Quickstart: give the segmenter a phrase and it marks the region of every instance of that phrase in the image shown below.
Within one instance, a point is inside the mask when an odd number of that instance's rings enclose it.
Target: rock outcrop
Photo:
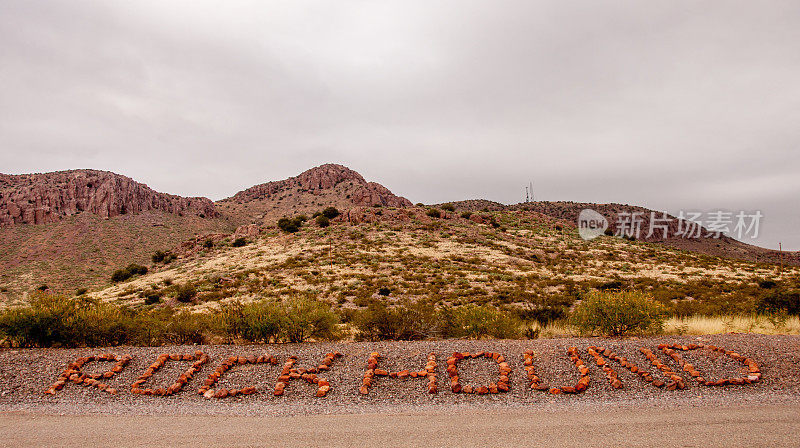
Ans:
[[[353,187],[349,192],[349,199],[354,206],[374,206],[378,205],[390,207],[410,207],[412,204],[408,199],[394,195],[389,189],[375,182],[368,182],[358,173],[344,166],[336,164],[326,164],[308,170],[297,176],[283,180],[260,184],[242,191],[224,201],[240,203],[270,198],[286,191],[297,190],[312,193],[333,189],[344,182],[349,182]]]
[[[49,173],[16,175],[0,175],[0,226],[19,224],[39,224],[59,221],[65,217],[83,212],[92,213],[104,218],[127,214],[134,214],[150,210],[156,210],[181,215],[193,215],[201,217],[217,217],[218,213],[212,201],[206,198],[189,198],[157,192],[145,185],[124,176],[109,172],[93,170],[72,170]]]

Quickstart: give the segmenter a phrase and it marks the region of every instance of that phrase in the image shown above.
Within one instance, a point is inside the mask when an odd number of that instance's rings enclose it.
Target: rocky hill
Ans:
[[[105,171],[87,170],[72,170],[48,173],[15,175],[0,174],[0,226],[19,224],[39,224],[52,223],[83,212],[94,214],[102,218],[108,218],[121,215],[140,213],[144,211],[159,211],[181,215],[187,214],[205,218],[213,218],[219,215],[210,199],[204,198],[188,198],[157,192],[143,184],[121,175]]]
[[[322,207],[331,206],[345,208],[366,206],[403,208],[413,206],[408,199],[394,195],[391,191],[379,183],[366,181],[360,174],[344,166],[336,164],[325,164],[306,171],[297,176],[283,180],[270,182],[251,187],[217,203],[220,211],[244,222],[248,221],[269,224],[273,224],[276,219],[301,213],[312,213]]]
[[[567,225],[574,226],[582,210],[589,209],[596,211],[607,219],[610,234],[626,233],[630,228],[620,229],[621,216],[636,214],[640,232],[634,232],[639,240],[665,245],[674,248],[715,256],[758,262],[768,263],[800,265],[800,252],[780,252],[744,243],[723,234],[717,235],[701,226],[698,233],[687,232],[691,237],[681,236],[680,231],[687,231],[687,224],[681,222],[674,216],[633,205],[612,203],[602,204],[565,201],[540,201],[508,205],[486,200],[465,200],[450,203],[458,210],[473,211],[510,211],[519,210],[535,212],[562,221]],[[650,232],[652,218],[657,219],[652,224],[653,232]]]

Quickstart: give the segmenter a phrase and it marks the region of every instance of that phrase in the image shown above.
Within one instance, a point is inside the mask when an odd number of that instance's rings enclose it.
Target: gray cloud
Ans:
[[[0,8],[0,172],[17,173],[88,167],[121,172],[164,192],[222,198],[256,183],[284,178],[324,162],[340,162],[417,203],[481,197],[508,203],[521,201],[530,179],[540,199],[635,203],[658,209],[760,209],[766,214],[759,245],[800,249],[798,194],[800,187],[800,5],[796,1],[662,2],[621,1],[547,2],[410,1],[382,2],[263,2],[144,1],[60,2],[4,1]]]

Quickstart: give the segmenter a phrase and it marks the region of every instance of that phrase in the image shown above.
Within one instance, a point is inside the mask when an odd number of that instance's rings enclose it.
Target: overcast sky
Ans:
[[[524,185],[533,181],[536,199],[631,203],[661,210],[762,210],[760,246],[800,250],[800,1],[784,1],[497,1],[219,1],[4,1],[0,2],[0,172],[12,174],[92,167],[122,173],[164,192],[221,199],[260,182],[282,179],[325,162],[342,163],[417,203],[479,198],[514,203],[524,200]]]

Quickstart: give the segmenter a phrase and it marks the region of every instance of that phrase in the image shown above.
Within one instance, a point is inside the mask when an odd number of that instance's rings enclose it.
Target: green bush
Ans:
[[[368,305],[367,309],[356,312],[353,321],[359,332],[357,339],[374,341],[383,340],[418,340],[430,338],[439,333],[439,316],[433,305],[427,303],[419,302],[412,304],[406,303],[390,308],[384,302],[374,301]]]
[[[299,219],[302,217],[289,218],[283,217],[278,220],[277,223],[278,228],[283,231],[289,233],[293,233],[298,232],[302,224],[306,219]]]
[[[179,302],[186,303],[191,302],[193,298],[198,294],[194,286],[189,283],[179,286],[176,290],[175,297]]]
[[[331,206],[326,208],[322,211],[322,215],[329,219],[333,219],[340,215],[340,213],[337,208]]]
[[[471,217],[472,213],[468,211],[465,211],[461,213],[460,216],[465,219],[469,219]]]
[[[800,315],[800,290],[796,289],[786,290],[787,289],[768,289],[772,292],[761,298],[758,304],[758,310],[762,312],[795,315]]]
[[[167,264],[173,261],[177,257],[169,251],[163,251],[159,250],[154,253],[151,257],[152,263],[160,263]]]
[[[206,249],[212,249],[214,246],[215,245],[213,240],[209,239],[208,239],[203,242],[203,247]]]
[[[487,305],[480,306],[471,304],[456,308],[450,308],[443,311],[443,319],[445,323],[444,336],[451,337],[463,337],[475,339],[489,337],[505,339],[512,338],[518,338],[521,334],[522,322],[511,314]]]
[[[153,292],[145,295],[144,302],[147,305],[152,305],[160,302],[161,300],[161,294],[159,293]]]
[[[318,217],[317,215],[316,221],[317,225],[322,228],[328,227],[330,224],[330,219],[323,215],[319,215]]]
[[[454,212],[455,210],[455,206],[451,203],[446,203],[441,205],[441,209],[450,212]]]
[[[234,240],[231,244],[232,247],[242,247],[246,245],[247,245],[247,239],[243,237],[239,237]]]
[[[116,283],[120,282],[125,281],[136,275],[143,275],[147,273],[148,269],[143,266],[135,264],[131,264],[126,267],[119,269],[113,272],[111,278],[112,282]]]
[[[433,218],[439,218],[441,217],[441,213],[438,209],[434,208],[431,208],[426,211],[426,215]]]
[[[69,347],[107,345],[117,345],[129,341],[131,332],[135,327],[130,311],[117,306],[78,299],[72,299],[61,296],[44,294],[35,296],[29,306],[6,309],[0,313],[0,333],[9,345],[21,347],[39,347],[62,346]]]
[[[244,304],[236,302],[222,306],[215,316],[216,328],[231,341],[241,339],[253,342],[303,342],[311,338],[319,340],[336,338],[336,326],[339,320],[337,315],[323,302],[307,298],[294,298],[285,302],[261,301]]]
[[[593,334],[598,333],[603,335],[618,336],[633,334],[656,333],[661,331],[666,314],[664,308],[647,294],[636,291],[613,292],[605,291],[591,294],[577,305],[570,318],[573,325],[583,334]]]
[[[336,339],[336,326],[339,321],[338,315],[332,311],[329,304],[309,298],[294,298],[282,304],[286,318],[281,333],[285,341],[292,342],[303,342],[311,338],[316,339]]]

